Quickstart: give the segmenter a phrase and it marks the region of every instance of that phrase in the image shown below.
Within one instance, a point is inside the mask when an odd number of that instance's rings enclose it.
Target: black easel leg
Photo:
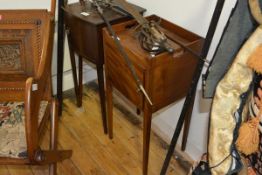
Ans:
[[[190,111],[190,106],[194,104],[195,94],[196,96],[197,85],[201,75],[204,64],[203,58],[204,59],[205,59],[208,53],[214,34],[215,33],[219,18],[224,5],[225,0],[218,0],[216,6],[215,10],[213,14],[206,38],[200,57],[199,62],[195,71],[189,91],[187,95],[177,124],[171,143],[166,157],[161,171],[160,175],[165,175],[170,161],[172,156],[179,136],[184,122],[185,120],[186,115],[191,113],[188,113],[189,109]]]
[[[59,0],[58,5],[58,34],[57,58],[57,91],[58,105],[59,103],[58,110],[58,115],[61,116],[62,112],[63,94],[62,92],[63,88],[63,72],[64,54],[64,34],[65,36],[64,27],[64,13],[62,8],[60,7],[64,6],[64,0]]]
[[[191,104],[192,103],[194,103],[192,99],[194,99],[196,88],[192,88],[189,93],[184,103],[184,105],[180,116],[178,122],[172,139],[171,142],[168,152],[163,165],[160,175],[165,175],[168,168],[169,163],[172,157],[175,147],[177,143],[178,138],[182,129],[182,127],[184,123],[186,115],[188,108]]]

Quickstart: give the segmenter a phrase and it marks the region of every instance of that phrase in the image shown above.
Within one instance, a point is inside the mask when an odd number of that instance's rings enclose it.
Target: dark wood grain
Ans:
[[[81,5],[81,3],[75,3],[64,6],[65,16],[65,24],[68,35],[69,46],[71,59],[74,82],[74,85],[76,90],[77,102],[78,106],[81,106],[82,94],[82,88],[81,90],[82,82],[82,77],[77,78],[76,67],[74,59],[74,55],[75,53],[86,60],[87,60],[96,65],[100,92],[100,98],[102,118],[104,128],[104,132],[107,133],[106,109],[105,102],[104,81],[103,70],[104,58],[103,45],[102,28],[106,26],[106,25],[96,10],[91,4],[90,2],[84,2],[85,6]],[[113,24],[119,23],[127,20],[132,17],[126,15],[120,14],[110,9],[105,9],[104,14],[109,21]],[[140,12],[142,13],[146,10],[137,6],[132,5]],[[81,12],[86,12],[90,14],[87,16],[82,15]],[[79,65],[79,73],[82,72],[83,67]],[[58,90],[61,91],[61,89]]]

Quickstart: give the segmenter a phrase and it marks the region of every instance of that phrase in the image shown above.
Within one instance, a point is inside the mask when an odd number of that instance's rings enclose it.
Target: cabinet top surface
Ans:
[[[81,6],[80,3],[76,2],[78,3],[73,3],[68,5],[64,7],[64,10],[68,13],[77,17],[93,25],[103,25],[105,24],[103,20],[98,13],[96,9],[90,2],[86,2],[85,5],[86,6]],[[120,20],[129,17],[129,16],[123,13],[117,12],[109,8],[105,8],[103,12],[105,17],[110,21],[113,22],[111,21]],[[146,11],[145,9],[135,5],[131,4],[133,7],[141,13],[143,13]]]
[[[139,39],[139,31],[137,30],[138,26],[136,21],[135,20],[131,20],[112,26],[115,31],[125,49],[137,56],[137,57],[142,59],[146,58],[148,61],[152,61],[153,58],[161,58],[172,55],[174,58],[179,52],[183,52],[185,51],[181,45],[180,46],[181,43],[184,47],[188,47],[190,48],[193,44],[198,43],[203,41],[203,38],[200,37],[195,34],[172,23],[155,15],[151,16],[146,17],[150,22],[150,20],[159,21],[159,27],[166,36],[167,37],[167,41],[171,46],[174,50],[174,54],[169,54],[168,52],[152,53],[149,52],[145,50],[141,47],[141,43]],[[199,48],[196,50],[192,49],[197,53],[199,53]],[[109,35],[106,29],[104,32],[108,35]]]

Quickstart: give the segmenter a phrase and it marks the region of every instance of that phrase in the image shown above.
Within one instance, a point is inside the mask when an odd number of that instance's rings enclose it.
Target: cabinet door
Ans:
[[[125,61],[120,54],[113,41],[109,36],[105,36],[106,38],[104,41],[105,64],[105,69],[107,77],[113,83],[113,87],[120,91],[123,95],[137,106],[140,108],[142,108],[143,101],[143,97],[139,91],[138,93],[138,89],[134,79],[128,67],[125,62]],[[135,65],[135,69],[138,76],[142,83],[143,85],[144,83],[144,71],[140,68],[136,66]]]
[[[173,58],[171,54],[164,56],[166,57],[156,58],[161,60],[160,62],[156,63],[152,69],[152,74],[150,75],[152,83],[152,96],[154,103],[154,112],[161,108],[174,102],[186,96],[190,86],[192,79],[198,60],[188,53],[187,52],[182,55],[178,57]]]

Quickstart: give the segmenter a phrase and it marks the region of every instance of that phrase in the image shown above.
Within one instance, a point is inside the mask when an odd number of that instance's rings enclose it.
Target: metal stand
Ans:
[[[193,106],[195,98],[197,87],[198,82],[205,62],[200,59],[199,58],[199,62],[195,71],[190,88],[186,97],[177,125],[167,154],[161,171],[160,175],[165,175],[170,161],[172,157],[179,136],[183,125],[185,120],[188,116],[192,114]],[[217,26],[220,15],[224,5],[225,0],[218,0],[216,6],[209,28],[203,48],[199,57],[200,58],[206,58]]]

